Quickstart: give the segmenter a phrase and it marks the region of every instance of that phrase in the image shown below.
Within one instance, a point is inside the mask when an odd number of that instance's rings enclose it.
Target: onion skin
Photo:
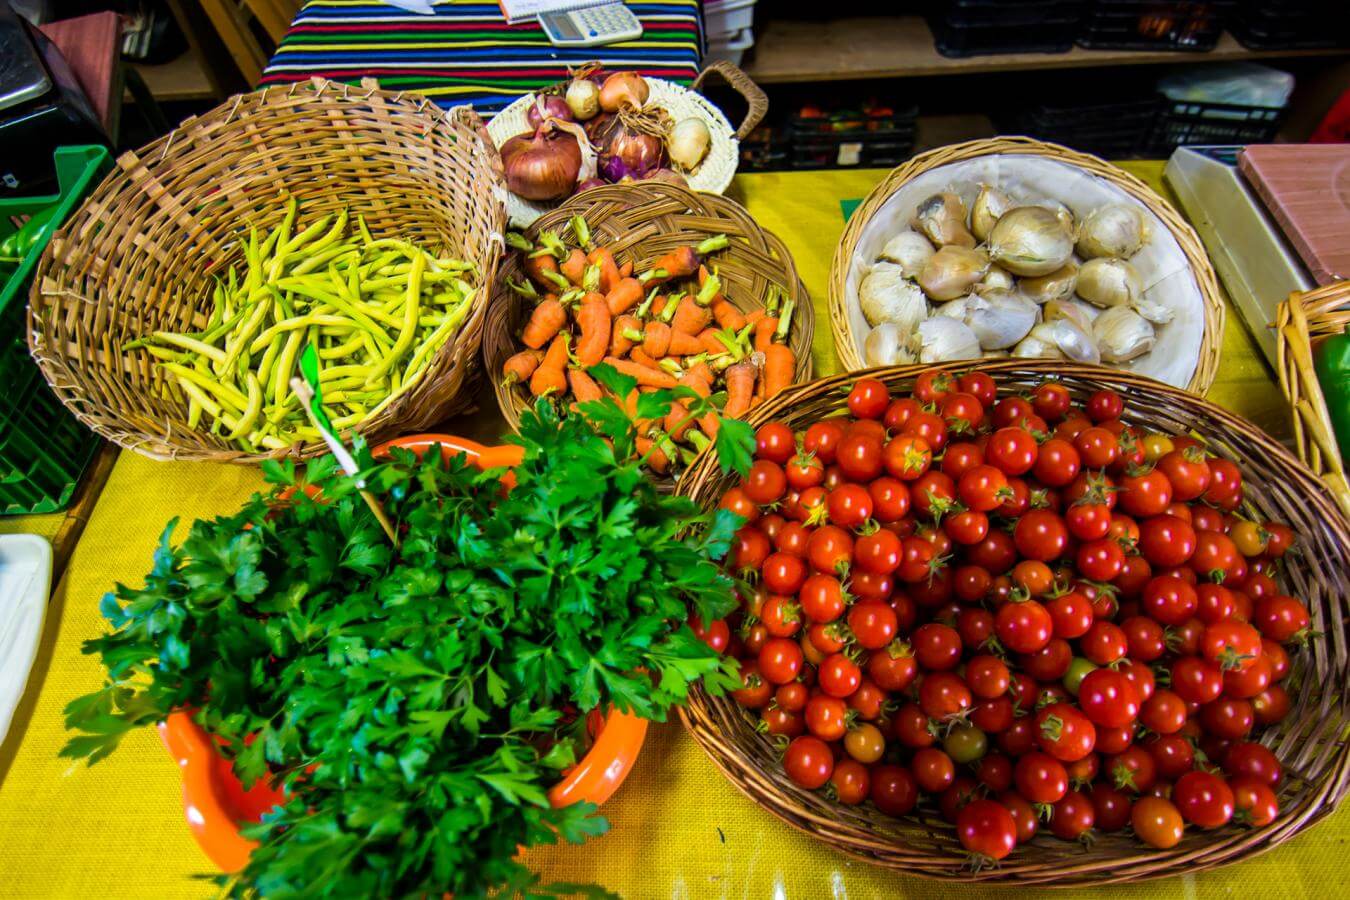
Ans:
[[[572,194],[582,165],[581,150],[575,137],[562,131],[551,129],[547,125],[536,132],[521,134],[507,140],[500,149],[508,188],[522,198],[534,201],[557,200]]]
[[[575,120],[584,121],[592,119],[600,112],[599,101],[599,87],[591,78],[577,78],[570,83],[565,93],[565,102]]]
[[[649,86],[639,73],[628,71],[612,73],[601,86],[600,105],[603,111],[612,113],[623,107],[628,106],[639,109],[645,104],[649,96]]]
[[[593,177],[581,181],[577,186],[576,193],[588,190],[595,187],[599,187],[607,185],[609,183],[598,177]]]
[[[526,116],[529,127],[537,131],[548,118],[556,118],[565,121],[573,121],[574,117],[566,101],[561,97],[550,95],[536,95],[535,102],[531,104],[527,110]],[[542,105],[543,111],[539,110]]]
[[[688,181],[682,174],[672,169],[666,168],[658,168],[649,173],[643,180],[656,181],[677,185],[683,187],[688,187]]]
[[[664,143],[660,136],[640,133],[630,130],[619,117],[612,117],[591,136],[599,152],[599,170],[602,177],[614,183],[626,176],[636,180],[647,177],[651,172],[666,165],[667,157]]]

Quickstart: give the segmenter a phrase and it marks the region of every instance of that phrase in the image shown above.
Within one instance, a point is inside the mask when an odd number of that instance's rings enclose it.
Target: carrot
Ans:
[[[510,357],[503,366],[503,382],[508,385],[527,381],[538,366],[544,355],[541,351],[534,349],[528,349],[519,352]]]
[[[625,278],[618,282],[614,288],[607,293],[606,299],[611,315],[618,315],[626,312],[642,300],[645,292],[644,286],[635,279]]]
[[[608,308],[603,299],[597,294],[588,294],[576,314],[576,318],[580,331],[575,350],[577,361],[583,368],[598,364],[605,356],[610,343],[611,319]]]
[[[746,316],[729,301],[719,295],[719,298],[714,300],[711,306],[713,316],[719,327],[733,331],[738,332],[749,324]]]
[[[557,286],[556,281],[548,275],[559,276],[559,270],[558,261],[550,254],[545,253],[537,256],[526,256],[523,264],[526,275],[539,287],[551,290]]]
[[[673,319],[672,324],[673,328],[686,334],[696,335],[706,327],[712,319],[712,315],[706,308],[701,306],[691,296],[685,296],[680,302]]]
[[[767,315],[754,324],[754,347],[756,352],[766,353],[771,343],[775,332],[779,324],[779,318]]]
[[[695,355],[704,351],[704,344],[697,336],[678,331],[672,329],[667,352],[671,356],[686,356]]]
[[[621,278],[626,278],[631,277],[634,268],[633,261],[629,260],[619,267],[619,274]]]
[[[642,347],[643,352],[654,359],[658,359],[666,355],[671,344],[672,334],[671,326],[659,321],[647,322],[644,331],[644,341]]]
[[[742,360],[726,370],[726,380],[728,397],[722,415],[728,418],[739,418],[749,410],[758,371],[752,362]]]
[[[726,348],[717,337],[717,329],[712,327],[708,327],[699,332],[697,336],[704,351],[716,355],[721,354],[726,352]]]
[[[587,263],[586,255],[582,250],[574,248],[566,260],[561,263],[560,272],[574,285],[578,286],[582,284]]]
[[[681,246],[657,260],[654,266],[639,278],[645,283],[655,280],[661,281],[691,277],[699,271],[702,256],[717,250],[729,246],[729,239],[723,234],[705,240],[696,246]]]
[[[768,314],[764,308],[760,307],[753,310],[745,316],[746,324],[756,324]]]
[[[528,348],[540,349],[556,335],[566,323],[568,313],[556,298],[546,298],[535,307],[525,328],[522,333],[522,340]]]
[[[647,354],[641,346],[635,345],[631,350],[629,356],[633,362],[645,367],[659,370],[660,368],[656,360]]]
[[[678,379],[678,384],[688,387],[703,397],[707,397],[711,391],[711,371],[701,362],[684,371]],[[682,401],[675,401],[665,420],[665,429],[677,440],[681,440],[693,422],[684,421],[688,416],[688,405]]]
[[[627,361],[613,357],[607,357],[603,360],[621,373],[635,378],[640,386],[647,386],[659,388],[670,388],[675,387],[677,383],[675,378],[659,368],[646,366],[637,362]]]
[[[697,275],[697,283],[700,288],[704,286],[711,274],[705,265],[700,264]]]
[[[660,318],[666,309],[668,298],[663,294],[659,294],[654,296],[652,305],[649,310],[653,316]]]
[[[572,367],[567,370],[567,376],[571,391],[577,403],[582,403],[602,399],[603,393],[600,387],[589,374],[579,367]]]
[[[639,454],[646,458],[649,466],[658,473],[663,473],[669,470],[669,460],[664,451],[649,438],[639,435],[635,440],[635,446]]]
[[[626,355],[636,341],[626,335],[625,331],[641,331],[643,325],[639,319],[631,315],[623,315],[614,320],[611,332],[609,355],[621,358]]]
[[[611,252],[607,248],[597,247],[587,255],[588,262],[600,266],[600,291],[606,294],[617,285],[621,278],[618,267]]]
[[[796,364],[795,353],[784,343],[771,343],[765,353],[764,376],[764,397],[770,398],[791,384]]]
[[[535,396],[541,396],[551,393],[561,393],[567,390],[567,382],[564,372],[568,357],[568,334],[564,332],[555,336],[542,361],[531,376],[530,385],[531,393]]]

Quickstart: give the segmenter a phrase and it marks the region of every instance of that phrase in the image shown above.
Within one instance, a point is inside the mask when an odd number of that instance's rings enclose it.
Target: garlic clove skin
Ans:
[[[1096,309],[1087,304],[1075,299],[1070,299],[1048,301],[1042,308],[1042,314],[1045,321],[1050,322],[1061,319],[1066,319],[1072,322],[1080,329],[1090,334],[1092,329],[1092,324],[1098,313]]]
[[[999,266],[991,265],[988,271],[976,286],[976,291],[983,291],[987,289],[1010,290],[1014,289],[1016,282],[1012,275]]]
[[[1073,295],[1079,275],[1079,266],[1070,260],[1065,265],[1046,275],[1021,279],[1018,283],[1018,290],[1031,301],[1040,304],[1066,299]]]
[[[1113,203],[1094,209],[1084,220],[1079,230],[1077,248],[1080,255],[1086,258],[1115,257],[1126,259],[1138,252],[1148,242],[1150,228],[1142,210],[1133,204]]]
[[[910,333],[919,321],[927,317],[927,304],[924,293],[915,283],[904,276],[903,267],[889,263],[878,263],[864,278],[859,288],[859,306],[868,324],[874,326],[887,322],[898,325],[904,334]]]
[[[1156,334],[1154,326],[1128,306],[1116,306],[1102,313],[1093,324],[1093,335],[1100,349],[1102,359],[1107,362],[1116,363],[1128,362],[1150,351],[1156,342]]]
[[[911,339],[910,348],[918,355],[920,363],[931,363],[978,358],[982,352],[978,340],[969,327],[954,318],[946,317],[933,317],[922,322]]]
[[[977,295],[971,294],[953,300],[942,303],[936,306],[932,315],[953,318],[964,322],[970,301]]]
[[[1038,359],[1052,359],[1059,360],[1064,358],[1062,353],[1053,341],[1047,341],[1036,335],[1033,328],[1033,333],[1022,339],[1012,350],[1011,356],[1015,358]]]
[[[1054,199],[1046,198],[1032,204],[1049,210],[1053,212],[1068,232],[1076,237],[1078,225],[1072,212],[1066,204]]]
[[[986,350],[981,353],[981,359],[1003,359],[1010,358],[1011,354],[1005,350]]]
[[[914,359],[905,346],[906,334],[895,324],[887,322],[877,326],[870,331],[864,341],[864,359],[869,366],[894,365],[912,363]]]
[[[1016,206],[1011,198],[1002,190],[982,183],[972,207],[970,218],[971,230],[976,238],[981,241],[986,241],[998,219]]]
[[[1073,251],[1073,234],[1053,212],[1038,206],[1026,206],[1013,209],[1000,218],[993,228],[987,241],[990,258],[1014,275],[1033,277],[1047,275],[1063,267],[1071,258]]]
[[[927,296],[936,301],[953,300],[967,293],[988,271],[990,263],[989,258],[983,251],[948,245],[939,249],[919,273],[917,280],[920,287]]]
[[[923,235],[915,231],[906,229],[893,237],[884,245],[880,253],[880,259],[900,266],[906,278],[915,278],[936,251],[931,242]]]
[[[1038,338],[1052,342],[1066,358],[1075,362],[1095,365],[1101,362],[1100,351],[1090,331],[1086,331],[1069,319],[1059,319],[1036,326],[1033,332]]]
[[[1138,272],[1132,264],[1118,258],[1093,258],[1085,262],[1080,268],[1075,290],[1078,296],[1101,308],[1109,308],[1132,305],[1142,296],[1142,280]]]
[[[1164,305],[1139,297],[1133,305],[1133,309],[1141,316],[1153,324],[1161,325],[1171,322],[1174,317],[1174,311]]]
[[[917,208],[912,225],[939,248],[951,245],[968,248],[975,248],[976,240],[966,227],[967,211],[959,195],[949,191],[933,195],[921,202]]]
[[[1009,291],[988,291],[973,297],[968,301],[965,321],[977,338],[983,350],[1000,350],[1012,347],[1028,334],[1036,323],[1040,309],[1029,300]]]

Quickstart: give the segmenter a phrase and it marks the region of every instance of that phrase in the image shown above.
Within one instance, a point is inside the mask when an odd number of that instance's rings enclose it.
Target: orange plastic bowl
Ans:
[[[242,836],[239,826],[259,822],[265,813],[283,801],[285,796],[262,782],[245,791],[226,757],[219,753],[216,742],[185,712],[175,712],[158,726],[163,744],[180,767],[186,820],[198,844],[215,865],[227,873],[242,870],[257,842]],[[607,800],[626,779],[646,737],[647,720],[612,710],[606,717],[592,719],[593,742],[587,754],[549,791],[549,800],[556,808],[585,800],[599,805]],[[481,468],[509,468],[520,462],[523,450],[513,445],[487,447],[468,440],[442,435],[415,435],[392,440],[374,449],[379,456],[392,447],[409,448],[419,455],[437,446],[445,457],[461,453]]]

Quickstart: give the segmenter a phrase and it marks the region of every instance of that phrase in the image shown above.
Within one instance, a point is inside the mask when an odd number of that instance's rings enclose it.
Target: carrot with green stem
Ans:
[[[546,253],[527,256],[521,264],[527,276],[535,285],[546,290],[552,290],[559,287],[558,281],[563,282],[561,289],[565,290],[569,285],[560,273],[557,259]]]
[[[660,320],[669,324],[677,313],[679,304],[685,295],[681,294],[673,294],[663,297],[664,301],[661,306],[660,313]]]
[[[646,323],[643,330],[642,350],[650,357],[657,360],[665,356],[670,346],[672,329],[670,325],[657,321]]]
[[[722,416],[729,418],[741,418],[749,411],[758,374],[756,366],[748,360],[741,360],[726,370],[727,399]]]
[[[512,249],[528,253],[534,251],[535,247],[533,243],[520,232],[508,231],[505,237],[505,244]],[[364,221],[362,218],[360,226],[364,229]],[[373,239],[367,238],[368,243]]]
[[[640,386],[646,386],[658,388],[674,388],[677,384],[676,379],[656,366],[648,366],[633,361],[620,359],[613,357],[607,357],[603,360],[610,365],[620,373],[634,378]]]
[[[606,301],[611,314],[616,316],[626,312],[643,300],[645,287],[634,278],[623,278],[606,295]]]
[[[601,292],[607,293],[615,287],[621,279],[618,267],[611,252],[606,247],[596,247],[588,253],[587,259],[591,264],[598,265],[600,269],[600,283],[599,288]]]
[[[701,305],[691,296],[685,295],[681,300],[671,322],[673,328],[686,334],[696,335],[709,325],[712,319],[712,314],[708,309]]]
[[[698,333],[697,337],[704,351],[710,354],[715,355],[726,352],[726,349],[717,337],[718,329],[710,326],[704,329]]]
[[[710,253],[728,247],[730,243],[727,235],[723,234],[706,239],[695,246],[682,246],[668,253],[657,260],[653,267],[638,277],[644,284],[654,281],[665,281],[691,277],[697,273],[703,257]]]
[[[660,369],[657,360],[648,355],[640,345],[634,345],[631,349],[629,355],[629,359],[636,364],[649,368],[656,369]]]
[[[583,367],[589,367],[598,363],[605,357],[610,344],[612,319],[607,305],[599,294],[588,294],[576,314],[576,319],[580,332],[575,351],[575,355],[579,364]]]
[[[575,215],[570,219],[568,224],[581,249],[585,251],[590,251],[592,241],[590,229],[583,217],[579,215]]]
[[[645,436],[640,435],[635,438],[635,446],[643,461],[654,471],[665,474],[669,469],[670,461],[668,456],[655,441]]]
[[[533,282],[527,278],[517,283],[507,278],[503,280],[507,286],[513,291],[524,298],[537,301],[540,296]]]
[[[777,316],[767,315],[754,325],[754,347],[757,352],[766,352],[769,345],[776,339],[781,341],[785,338],[791,326],[791,319],[795,304],[794,300],[790,299],[783,305],[781,313]]]
[[[582,285],[587,265],[586,254],[580,249],[574,248],[560,266],[561,273],[568,279],[571,284],[578,286]]]
[[[532,312],[530,318],[521,335],[522,342],[531,349],[540,349],[557,335],[567,322],[567,313],[563,304],[557,298],[549,297],[541,301]]]
[[[645,320],[653,310],[655,302],[659,299],[662,299],[662,306],[664,306],[664,298],[660,298],[659,291],[660,287],[654,287],[643,302],[638,306],[633,315],[640,319]]]
[[[674,356],[689,356],[703,352],[704,348],[702,341],[695,335],[672,329],[667,354]]]
[[[770,345],[764,354],[763,381],[763,394],[765,399],[771,398],[782,390],[791,385],[796,365],[795,352],[785,344],[775,342]]]
[[[621,278],[631,277],[634,269],[634,265],[632,260],[628,260],[619,267],[619,274]]]
[[[569,355],[568,350],[569,335],[565,332],[561,332],[554,337],[543,359],[530,377],[530,391],[536,397],[551,394],[560,394],[568,389],[565,370]]]
[[[528,381],[544,357],[544,353],[536,349],[527,349],[519,352],[507,359],[503,367],[503,383],[509,385]]]
[[[644,340],[641,320],[632,315],[623,315],[614,320],[608,355],[621,358],[625,356],[634,345]]]
[[[567,371],[567,378],[575,401],[572,405],[573,409],[578,404],[603,399],[603,391],[590,375],[583,369],[576,367],[570,367]]]

